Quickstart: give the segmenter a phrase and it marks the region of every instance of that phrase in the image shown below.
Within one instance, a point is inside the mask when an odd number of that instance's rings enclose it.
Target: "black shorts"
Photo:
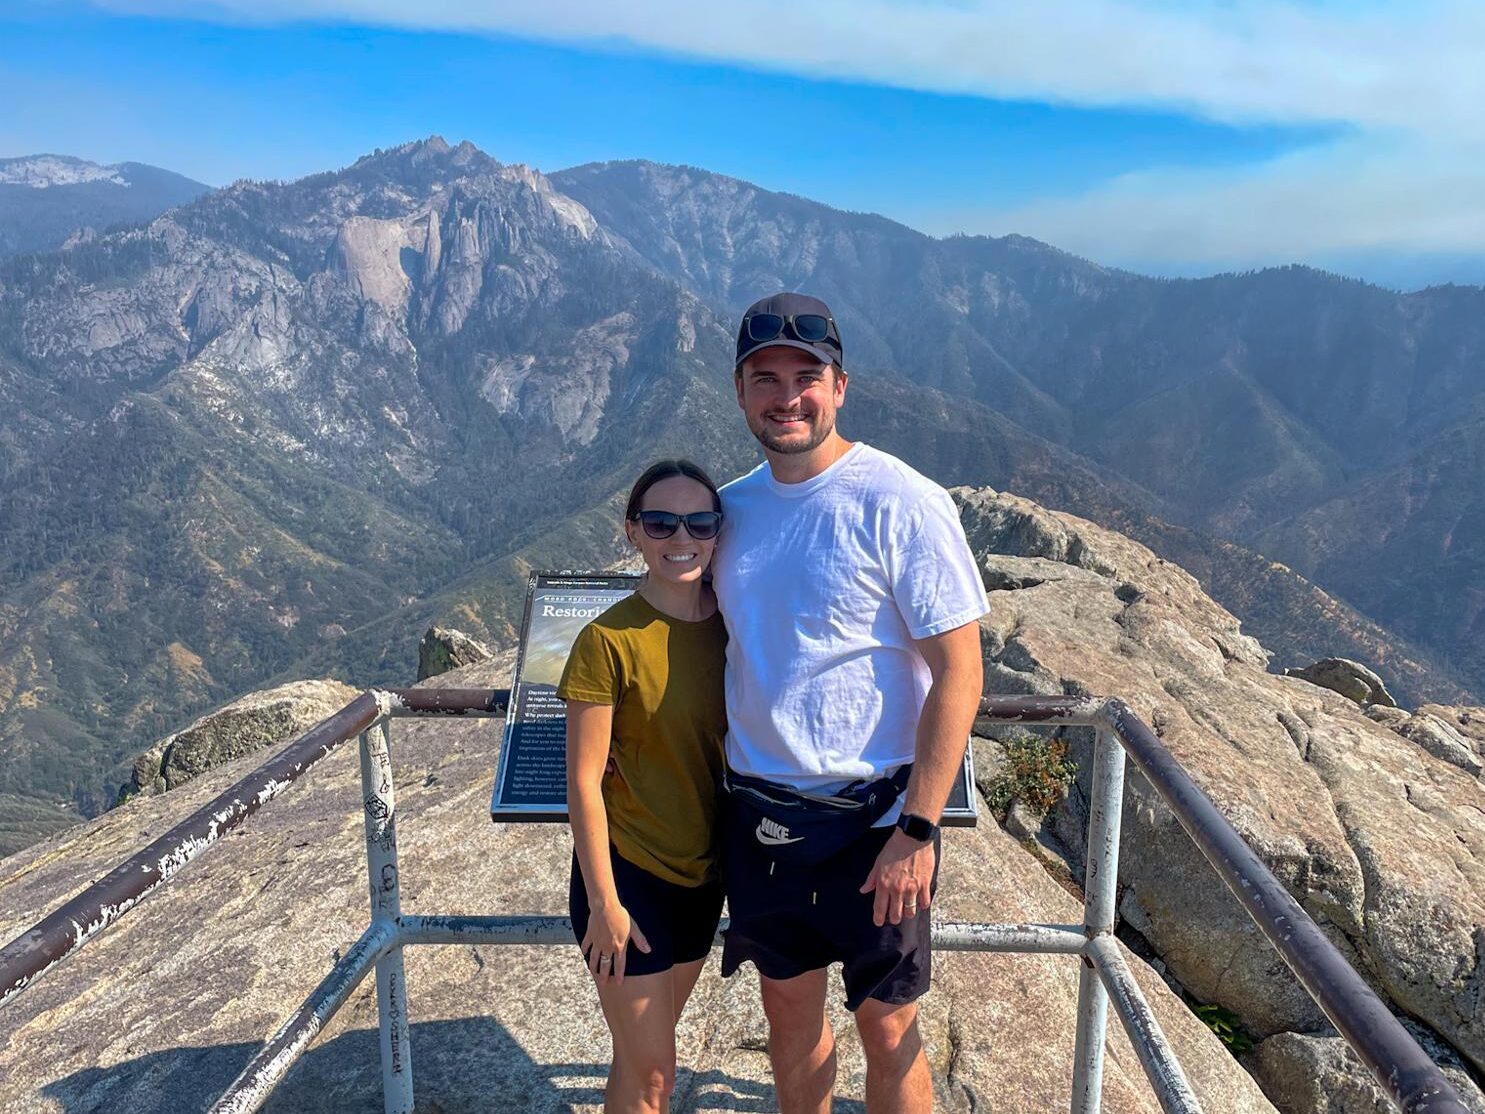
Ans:
[[[704,958],[712,947],[720,919],[723,896],[721,881],[714,880],[692,888],[668,882],[625,860],[611,846],[610,855],[618,898],[651,947],[648,953],[640,951],[631,940],[626,949],[626,975],[648,975],[670,970],[674,965]],[[569,908],[575,937],[580,945],[588,927],[590,910],[580,866],[574,852],[570,877]]]
[[[898,1006],[915,1000],[928,990],[931,971],[931,929],[929,909],[895,924],[873,924],[874,893],[859,893],[879,853],[896,827],[871,828],[866,836],[839,853],[809,868],[790,868],[775,862],[758,841],[731,823],[725,824],[724,875],[731,920],[724,936],[722,975],[730,976],[745,962],[752,961],[762,975],[779,981],[842,962],[847,1008],[853,1011],[869,998]],[[935,836],[935,866],[932,887],[936,890],[940,844]]]

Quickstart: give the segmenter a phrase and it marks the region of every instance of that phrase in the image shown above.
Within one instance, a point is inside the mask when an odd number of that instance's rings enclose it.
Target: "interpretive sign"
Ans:
[[[587,623],[637,589],[642,579],[638,574],[597,574],[538,572],[530,576],[504,737],[491,806],[492,819],[503,821],[566,821],[565,703],[556,696],[556,688],[577,635]]]
[[[536,572],[529,581],[506,724],[491,803],[491,819],[501,822],[567,820],[565,754],[566,706],[555,693],[576,636],[588,622],[637,589],[643,578],[638,574]],[[978,821],[971,754],[967,752],[962,772],[951,792],[942,823],[948,826],[972,826]]]

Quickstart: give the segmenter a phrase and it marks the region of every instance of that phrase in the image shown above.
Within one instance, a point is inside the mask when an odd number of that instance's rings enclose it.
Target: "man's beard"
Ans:
[[[770,424],[767,418],[763,419],[762,428],[753,430],[754,435],[766,450],[783,455],[796,455],[810,452],[817,448],[830,436],[834,428],[833,416],[823,417],[817,414],[812,421],[810,435],[802,440],[783,440],[769,430]]]

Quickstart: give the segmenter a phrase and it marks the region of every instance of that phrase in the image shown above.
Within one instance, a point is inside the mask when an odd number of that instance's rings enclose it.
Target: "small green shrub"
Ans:
[[[1060,798],[1066,785],[1076,773],[1076,764],[1068,759],[1068,745],[1060,739],[1048,739],[1030,734],[1012,738],[1004,742],[1006,767],[991,783],[986,794],[987,803],[997,816],[1003,817],[1018,798],[1038,813],[1046,813]]]
[[[1195,1014],[1219,1039],[1233,1055],[1245,1053],[1251,1050],[1253,1046],[1252,1038],[1243,1028],[1237,1015],[1230,1010],[1214,1004],[1197,1004],[1192,1007]]]

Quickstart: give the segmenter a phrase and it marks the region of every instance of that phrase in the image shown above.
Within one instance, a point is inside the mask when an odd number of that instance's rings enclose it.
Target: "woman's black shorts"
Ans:
[[[723,896],[722,885],[718,878],[694,888],[668,882],[625,860],[611,846],[610,855],[618,898],[650,944],[650,953],[641,952],[631,940],[626,950],[626,975],[648,975],[670,970],[674,965],[705,958],[712,946],[720,919]],[[574,933],[579,945],[588,930],[590,910],[580,866],[574,853],[570,879],[569,904]]]

